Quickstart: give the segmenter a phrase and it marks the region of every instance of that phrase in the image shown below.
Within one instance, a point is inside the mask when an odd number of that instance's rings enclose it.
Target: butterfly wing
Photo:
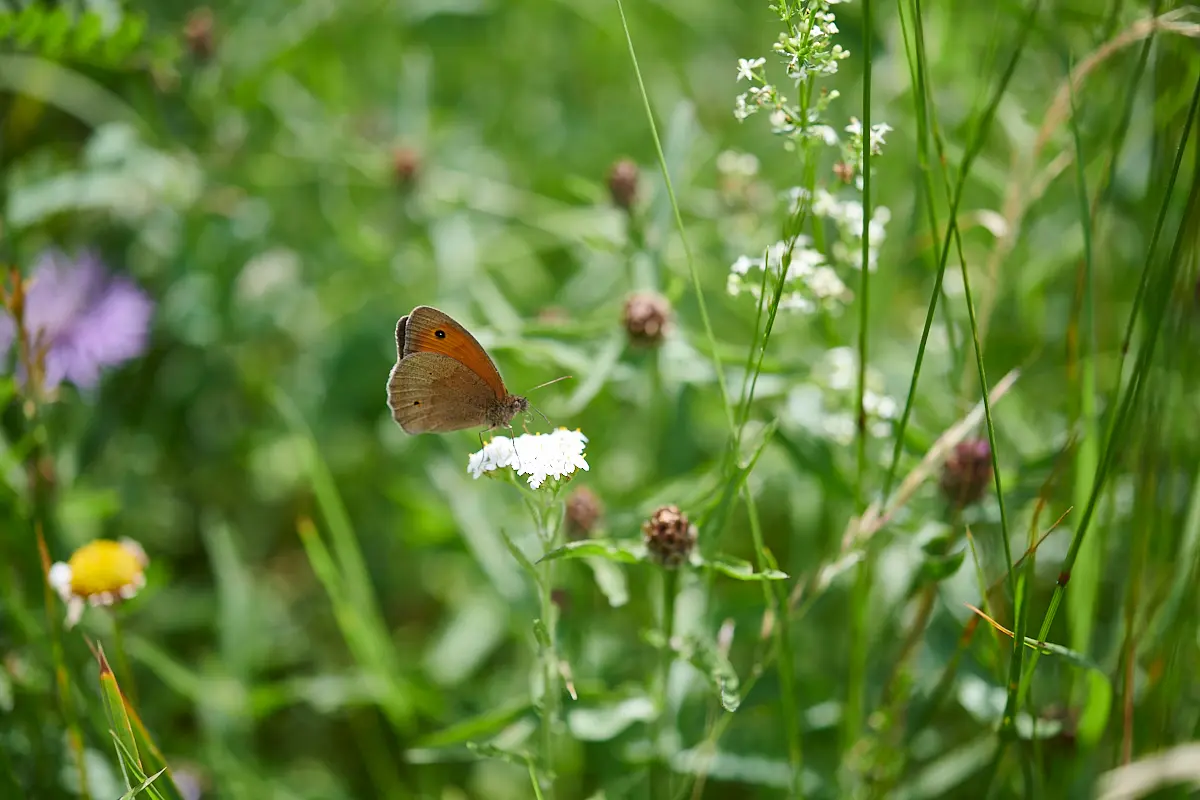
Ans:
[[[396,331],[397,357],[397,363],[406,355],[405,350],[406,324],[409,318],[407,314],[398,321]]]
[[[395,421],[409,434],[450,432],[487,424],[487,411],[496,401],[492,388],[478,375],[462,363],[449,356],[438,353],[416,352],[405,356],[393,367],[388,384],[388,404]]]
[[[398,344],[402,361],[411,354],[432,353],[443,355],[461,363],[480,377],[499,400],[507,396],[507,391],[499,372],[482,346],[466,329],[443,312],[428,306],[418,306],[406,317],[401,319],[397,327]]]

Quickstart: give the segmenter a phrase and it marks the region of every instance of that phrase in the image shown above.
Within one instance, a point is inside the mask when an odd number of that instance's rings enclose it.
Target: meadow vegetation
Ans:
[[[0,1],[0,476],[0,797],[182,800],[765,798],[1183,798],[1200,786],[1200,377],[1193,355],[1200,344],[1200,9],[1166,0],[755,0],[477,0],[29,3]],[[473,333],[530,409],[507,429],[407,435],[393,419],[385,387],[397,354],[396,321],[421,304],[441,308]]]

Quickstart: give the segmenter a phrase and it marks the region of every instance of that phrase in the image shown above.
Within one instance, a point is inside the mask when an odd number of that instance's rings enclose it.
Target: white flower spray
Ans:
[[[832,8],[843,0],[778,0],[772,7],[787,27],[773,47],[773,53],[796,92],[793,100],[767,79],[767,58],[741,58],[737,65],[737,81],[750,84],[735,100],[733,115],[741,122],[761,111],[766,112],[772,132],[783,138],[785,150],[798,152],[805,163],[813,163],[822,148],[837,149],[839,158],[832,172],[837,180],[834,189],[794,187],[782,193],[791,221],[808,212],[816,229],[811,235],[794,232],[756,254],[739,256],[731,266],[727,290],[734,296],[745,294],[760,300],[763,272],[784,278],[783,309],[808,314],[819,312],[835,315],[854,297],[843,276],[862,268],[863,177],[864,147],[870,146],[872,155],[880,154],[890,127],[885,122],[872,126],[865,145],[861,121],[851,116],[840,134],[825,114],[840,93],[817,87],[818,79],[836,74],[839,62],[851,54],[833,41],[839,31]],[[876,206],[871,217],[868,269],[875,270],[878,246],[883,242],[891,212],[884,206]]]
[[[552,599],[554,561],[544,557],[557,547],[562,539],[566,507],[563,490],[577,471],[589,469],[584,450],[588,439],[581,431],[559,428],[548,434],[525,434],[515,437],[496,435],[468,458],[467,471],[476,479],[486,474],[506,478],[521,491],[542,545],[543,559],[534,565],[502,531],[506,544],[533,581],[539,599],[540,615],[533,625],[542,669],[540,674],[541,760],[546,772],[538,776],[545,789],[552,789],[554,769],[553,757],[556,732],[561,714],[560,703],[563,686],[575,698],[568,663],[559,657],[556,644],[557,607]],[[524,476],[527,490],[517,478]]]

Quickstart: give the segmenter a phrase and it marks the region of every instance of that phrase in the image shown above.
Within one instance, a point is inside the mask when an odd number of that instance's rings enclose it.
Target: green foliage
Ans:
[[[1144,797],[1166,772],[1138,773],[1196,740],[1200,550],[1200,438],[1197,434],[1200,248],[1200,23],[1194,10],[1156,2],[769,2],[607,3],[266,0],[256,4],[10,4],[0,9],[0,347],[0,796],[260,800],[358,797],[491,799],[1087,797],[1114,785]],[[439,306],[467,326],[495,360],[509,389],[528,396],[538,408],[486,447],[559,426],[586,434],[586,467],[558,465],[537,491],[510,467],[470,472],[477,431],[407,437],[384,404],[397,319],[418,303]],[[149,555],[145,576],[70,608],[90,542],[131,538]],[[48,247],[69,267],[87,249],[126,283],[76,285],[47,268]],[[145,347],[129,328],[131,285],[154,303]],[[95,580],[142,573],[131,548]]]
[[[18,52],[31,53],[50,59],[89,63],[99,66],[116,67],[125,65],[146,40],[147,18],[143,13],[120,13],[112,25],[111,18],[96,11],[73,13],[67,5],[50,5],[31,3],[16,11],[0,9],[0,45],[7,44]]]

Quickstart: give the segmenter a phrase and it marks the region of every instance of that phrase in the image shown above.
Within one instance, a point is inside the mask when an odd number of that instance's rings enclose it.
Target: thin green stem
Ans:
[[[546,784],[544,797],[555,798],[555,782],[554,745],[560,705],[559,670],[556,643],[556,608],[553,602],[552,593],[555,559],[545,559],[540,564],[539,600],[542,640],[540,644],[544,677],[541,720],[542,756]],[[549,553],[556,548],[563,509],[557,507],[541,507],[536,515],[539,536],[543,543],[543,554]],[[553,524],[547,523],[552,512],[557,512],[557,518]]]
[[[864,496],[867,468],[867,446],[868,430],[865,407],[866,373],[869,361],[870,281],[871,162],[872,148],[871,117],[871,91],[872,63],[871,48],[868,43],[865,48],[862,102],[863,186],[862,244],[859,297],[858,368],[856,392],[857,464],[854,494],[854,514],[860,514],[865,505]],[[843,718],[841,747],[843,754],[848,753],[859,737],[865,700],[865,689],[868,654],[868,624],[870,591],[874,570],[872,550],[862,562],[857,572],[852,600],[853,612],[847,700]],[[872,0],[863,0],[863,27],[865,40],[869,43],[872,35]]]
[[[670,669],[674,659],[674,652],[671,642],[674,635],[675,604],[678,590],[678,573],[676,569],[660,569],[661,607],[660,629],[662,637],[661,647],[659,651],[656,693],[657,714],[655,720],[653,743],[654,751],[652,788],[654,798],[672,798],[672,793],[669,757],[665,750],[665,736],[669,723],[668,704],[668,690]]]
[[[774,625],[772,630],[779,661],[777,670],[780,682],[780,708],[787,742],[792,781],[790,797],[803,798],[803,755],[801,731],[797,711],[797,695],[792,651],[790,640],[790,622],[787,612],[787,590],[781,581],[763,581],[764,603],[774,617]],[[776,566],[766,562],[767,553],[764,545],[760,519],[753,493],[748,484],[743,484],[742,492],[749,516],[752,536],[758,558],[757,568],[760,572]]]
[[[736,430],[736,421],[722,365],[718,356],[718,344],[708,310],[695,261],[688,240],[651,106],[636,54],[623,5],[621,0],[616,0],[617,6],[648,123],[670,202],[696,296],[697,304],[711,352],[726,419],[732,435]]]

